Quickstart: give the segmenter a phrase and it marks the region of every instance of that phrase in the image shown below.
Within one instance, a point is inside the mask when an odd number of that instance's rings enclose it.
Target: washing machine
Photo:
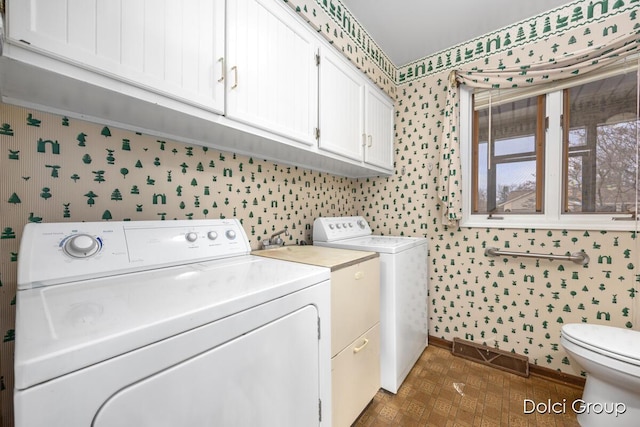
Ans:
[[[16,427],[59,426],[290,426],[331,425],[330,313],[330,271],[326,268],[252,256],[246,234],[237,219],[28,224],[23,231],[18,268],[14,403]]]
[[[313,245],[347,249],[378,252],[380,256],[381,281],[380,285],[381,377],[381,388],[396,394],[404,380],[428,344],[428,240],[422,237],[384,236],[373,235],[367,220],[360,215],[347,217],[319,217],[313,223]]]

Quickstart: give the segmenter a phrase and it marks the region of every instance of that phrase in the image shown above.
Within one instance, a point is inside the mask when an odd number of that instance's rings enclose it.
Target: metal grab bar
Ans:
[[[556,260],[568,260],[578,264],[585,265],[589,263],[590,259],[586,252],[582,251],[573,253],[570,255],[562,255],[546,254],[523,252],[504,251],[494,247],[489,247],[485,249],[485,256],[489,256],[493,257],[498,256],[504,256],[521,257],[545,259]]]

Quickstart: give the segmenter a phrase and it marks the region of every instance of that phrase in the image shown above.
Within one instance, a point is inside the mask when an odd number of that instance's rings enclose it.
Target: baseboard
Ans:
[[[428,341],[429,345],[433,345],[433,346],[446,349],[450,351],[451,351],[453,347],[453,343],[452,342],[445,339],[429,335],[428,337]]]
[[[530,367],[530,374],[535,376],[554,381],[560,383],[577,387],[583,389],[585,385],[586,380],[587,379],[583,377],[565,373],[540,366],[531,364]]]
[[[530,375],[540,377],[552,381],[580,388],[584,388],[585,382],[586,381],[584,377],[574,375],[565,373],[533,364],[529,364],[529,371]],[[445,339],[429,335],[428,339],[429,345],[445,349],[453,352],[453,342]]]

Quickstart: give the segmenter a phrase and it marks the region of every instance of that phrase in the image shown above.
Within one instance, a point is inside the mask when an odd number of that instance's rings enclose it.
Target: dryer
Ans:
[[[373,235],[370,226],[362,215],[348,217],[319,217],[313,223],[313,245],[364,251],[378,252],[380,256],[380,322],[381,338],[380,363],[381,387],[390,392],[396,393],[404,380],[428,344],[428,240],[424,238],[396,236],[381,236]]]
[[[331,420],[330,309],[330,269],[252,256],[247,237],[238,219],[205,220],[27,224],[22,235],[18,273],[14,401],[16,426],[200,426],[204,425],[273,426],[329,425]]]

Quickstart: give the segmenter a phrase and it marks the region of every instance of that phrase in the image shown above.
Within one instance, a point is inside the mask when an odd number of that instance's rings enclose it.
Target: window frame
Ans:
[[[618,74],[628,72],[638,73],[638,61],[628,61],[594,73],[586,78],[575,79],[532,91],[513,89],[517,97],[531,97],[540,94],[546,94],[545,112],[547,121],[544,136],[544,197],[542,202],[544,212],[527,214],[511,213],[507,215],[489,215],[485,213],[473,213],[473,198],[474,181],[473,172],[477,166],[473,164],[474,160],[473,149],[474,143],[473,139],[474,111],[473,98],[474,90],[464,85],[460,85],[460,97],[459,101],[460,111],[459,124],[461,147],[462,181],[462,212],[461,227],[485,228],[525,228],[581,230],[609,230],[632,231],[637,229],[638,219],[632,220],[629,213],[564,213],[564,190],[565,158],[563,117],[564,89]],[[636,147],[636,157],[638,157],[638,147]]]

